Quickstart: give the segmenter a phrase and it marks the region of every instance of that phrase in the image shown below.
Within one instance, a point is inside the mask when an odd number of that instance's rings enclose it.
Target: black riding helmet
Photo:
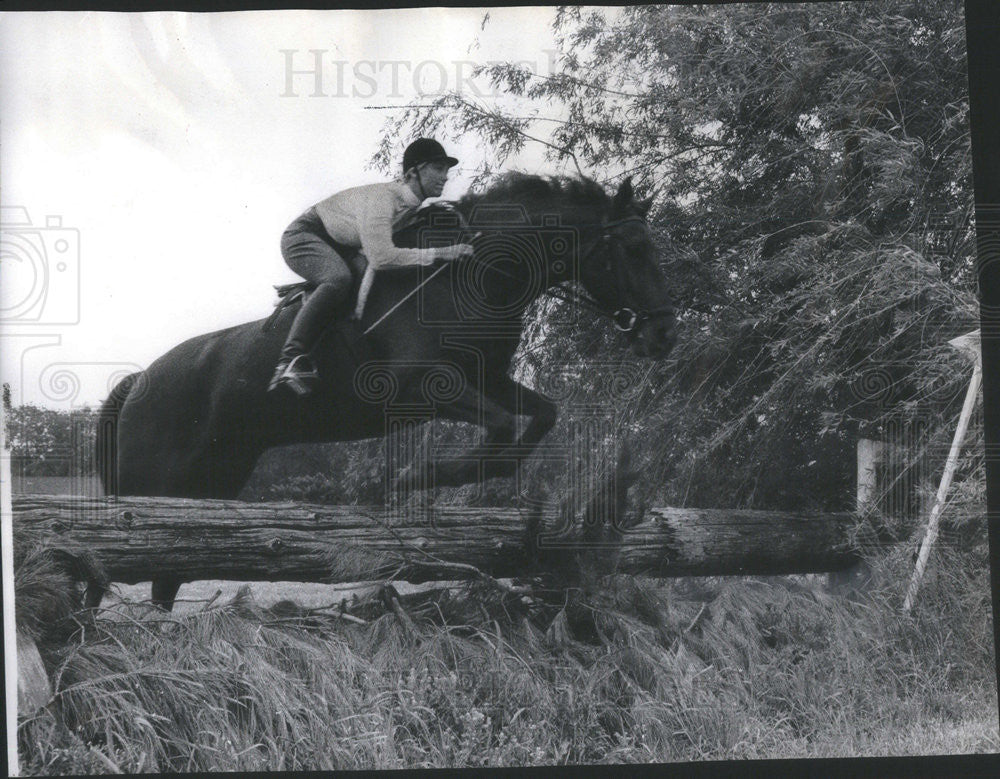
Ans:
[[[403,173],[422,163],[442,161],[447,162],[449,167],[457,165],[459,161],[455,158],[447,155],[443,146],[434,139],[426,138],[419,138],[411,143],[404,152],[403,159]]]

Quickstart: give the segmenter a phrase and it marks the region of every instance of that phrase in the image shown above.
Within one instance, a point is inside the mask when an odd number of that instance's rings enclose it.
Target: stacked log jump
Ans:
[[[721,575],[771,575],[828,572],[849,568],[860,559],[849,538],[856,523],[855,515],[712,509],[652,508],[630,527],[604,528],[600,535],[558,531],[559,518],[501,508],[438,507],[417,518],[389,514],[384,507],[338,506],[141,497],[101,498],[23,495],[13,497],[13,520],[20,530],[41,541],[86,549],[98,560],[111,582],[134,583],[168,575],[189,581],[211,579],[266,581],[351,582],[393,577],[414,582],[442,579],[442,568],[452,567],[446,578],[458,579],[477,571],[496,577],[516,577],[559,567],[580,553],[593,552],[589,557],[609,571],[658,577]]]

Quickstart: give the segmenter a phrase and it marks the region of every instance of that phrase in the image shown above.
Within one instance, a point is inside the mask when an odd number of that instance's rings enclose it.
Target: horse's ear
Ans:
[[[634,191],[632,185],[631,176],[629,176],[621,184],[613,200],[613,205],[616,210],[622,210],[633,201],[634,195]]]
[[[643,200],[638,200],[634,202],[633,206],[639,215],[645,218],[647,215],[652,205],[654,197],[651,196]]]

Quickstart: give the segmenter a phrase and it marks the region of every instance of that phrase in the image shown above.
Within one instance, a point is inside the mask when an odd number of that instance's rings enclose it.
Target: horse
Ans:
[[[639,356],[665,358],[675,343],[675,314],[646,219],[650,202],[636,199],[629,179],[612,196],[591,179],[509,173],[485,190],[467,195],[452,208],[425,208],[423,217],[393,236],[398,246],[436,245],[473,240],[473,256],[432,266],[409,267],[376,273],[360,322],[329,326],[312,354],[322,381],[307,398],[265,390],[295,313],[295,304],[274,316],[268,330],[261,319],[187,340],[116,385],[101,408],[97,447],[99,471],[106,495],[235,499],[266,449],[294,443],[356,440],[386,436],[386,406],[433,408],[433,416],[484,427],[484,440],[460,456],[407,467],[397,476],[397,484],[455,486],[490,477],[511,476],[557,421],[557,407],[549,398],[513,380],[508,374],[521,338],[525,309],[543,293],[563,297],[609,317]],[[153,579],[153,602],[169,611],[182,581],[161,575]],[[521,434],[517,435],[518,416],[529,418]]]

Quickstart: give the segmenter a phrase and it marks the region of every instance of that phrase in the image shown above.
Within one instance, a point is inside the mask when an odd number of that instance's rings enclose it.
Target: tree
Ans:
[[[94,473],[94,427],[97,413],[86,407],[70,412],[44,408],[28,404],[9,409],[6,414],[7,434],[14,471],[24,476],[54,476],[89,475]]]
[[[444,94],[429,105],[411,107],[388,125],[375,164],[385,164],[403,136],[477,134],[495,162],[478,172],[482,181],[529,143],[542,143],[555,170],[589,175],[608,185],[630,174],[640,193],[657,197],[650,216],[682,314],[682,338],[669,365],[655,370],[646,389],[620,416],[621,432],[633,434],[654,498],[675,504],[844,508],[852,498],[854,439],[921,424],[932,436],[958,410],[967,368],[944,344],[977,324],[973,269],[971,163],[962,11],[952,0],[866,3],[646,6],[601,10],[561,7],[556,16],[560,71],[544,78],[510,62],[480,70],[512,100],[488,107],[467,94]],[[598,321],[582,336],[575,328],[539,326],[542,304],[528,316],[537,340],[522,352],[522,369],[536,373],[568,358],[585,360],[610,348],[610,336]]]

